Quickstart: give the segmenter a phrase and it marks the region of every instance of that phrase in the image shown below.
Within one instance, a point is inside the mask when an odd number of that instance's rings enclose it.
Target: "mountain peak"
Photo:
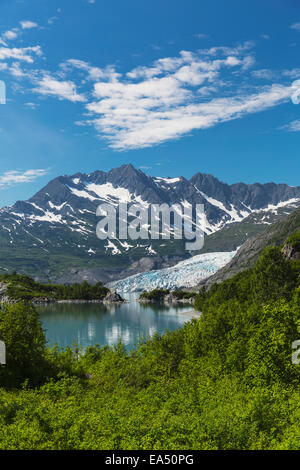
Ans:
[[[224,242],[229,251],[234,250],[244,242],[251,231],[257,233],[261,228],[288,213],[300,205],[300,188],[293,188],[283,184],[241,184],[229,185],[220,181],[212,175],[198,173],[189,180],[183,177],[152,177],[135,168],[131,163],[106,172],[99,170],[86,174],[78,172],[70,176],[61,176],[54,179],[27,201],[19,201],[11,207],[0,210],[0,227],[2,262],[3,269],[14,269],[31,274],[45,275],[45,270],[61,272],[67,267],[86,266],[92,271],[97,268],[97,275],[103,279],[111,274],[102,273],[109,266],[115,265],[113,276],[120,275],[121,265],[141,262],[140,266],[144,266],[144,260],[154,256],[156,260],[164,255],[182,258],[188,256],[183,247],[184,243],[173,244],[173,240],[156,240],[150,251],[148,242],[143,245],[141,241],[99,240],[96,235],[96,228],[98,221],[96,214],[97,207],[103,203],[109,203],[117,207],[119,202],[138,203],[147,207],[151,204],[178,204],[183,208],[188,204],[204,204],[205,216],[201,222],[201,226],[209,241],[205,246],[209,250],[210,243],[214,244],[215,251],[223,251]],[[247,218],[244,227],[239,225]],[[117,257],[120,261],[112,261]],[[232,231],[237,235],[231,236]],[[15,253],[21,254],[16,258]]]

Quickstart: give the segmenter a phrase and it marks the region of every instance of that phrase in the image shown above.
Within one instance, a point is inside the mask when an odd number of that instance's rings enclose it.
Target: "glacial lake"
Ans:
[[[170,306],[159,304],[153,305],[141,304],[136,301],[136,295],[127,293],[128,303],[120,304],[71,304],[67,303],[55,304],[50,304],[38,307],[42,323],[49,345],[57,344],[62,347],[70,346],[75,343],[83,348],[97,344],[101,346],[107,345],[111,346],[116,344],[121,338],[127,349],[132,349],[141,336],[149,337],[156,333],[161,334],[168,330],[173,331],[183,326],[185,322],[189,321],[193,318],[193,314],[189,314],[193,309],[192,305]]]

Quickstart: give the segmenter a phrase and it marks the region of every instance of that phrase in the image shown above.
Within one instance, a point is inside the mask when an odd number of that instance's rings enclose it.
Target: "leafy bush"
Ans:
[[[10,353],[10,363],[17,379],[16,385],[29,378],[29,383],[12,390],[3,386],[4,373],[8,368],[1,369],[0,406],[0,449],[144,449],[148,450],[231,449],[300,449],[300,366],[291,363],[292,342],[300,338],[299,262],[285,260],[278,249],[265,250],[255,267],[213,288],[208,293],[202,288],[195,301],[202,313],[200,319],[189,322],[180,330],[141,341],[129,354],[121,343],[113,347],[91,347],[83,355],[76,349],[44,349],[44,338],[34,309],[26,303],[20,303],[0,313],[0,334],[5,338],[18,360]]]
[[[170,290],[168,289],[159,289],[157,288],[153,290],[148,292],[144,292],[140,295],[140,299],[142,299],[154,301],[160,301],[164,299],[164,297],[170,293]]]
[[[33,306],[22,301],[13,305],[2,306],[0,313],[0,339],[6,344],[7,358],[7,364],[0,369],[0,373],[1,383],[10,386],[14,386],[19,385],[27,379],[32,383],[39,383],[43,378],[45,374],[45,362],[44,358],[46,339],[39,320],[38,314]]]
[[[187,299],[191,299],[195,297],[197,295],[196,292],[189,292],[181,290],[174,290],[172,293],[176,298],[182,300]]]

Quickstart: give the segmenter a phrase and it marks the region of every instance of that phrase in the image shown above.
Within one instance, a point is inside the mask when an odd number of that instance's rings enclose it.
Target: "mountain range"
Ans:
[[[250,184],[238,183],[229,185],[220,181],[212,175],[198,173],[188,180],[182,176],[174,178],[152,177],[128,164],[107,172],[99,170],[89,174],[77,173],[71,176],[66,175],[55,178],[27,201],[17,201],[14,205],[0,209],[0,272],[13,271],[24,272],[42,281],[71,282],[86,280],[93,282],[100,280],[108,282],[141,272],[171,266],[193,255],[208,252],[235,250],[249,238],[262,232],[267,226],[300,206],[300,187],[292,187],[286,184]],[[119,202],[138,203],[148,208],[152,204],[204,204],[205,212],[201,225],[206,236],[204,247],[200,252],[185,252],[185,240],[99,240],[96,235],[96,226],[99,219],[96,215],[96,210],[99,204],[108,202],[116,206]]]

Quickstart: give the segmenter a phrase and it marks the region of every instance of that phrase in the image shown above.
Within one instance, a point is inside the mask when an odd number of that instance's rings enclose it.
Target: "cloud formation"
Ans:
[[[157,60],[153,65],[138,67],[127,73],[125,77],[116,77],[95,82],[93,92],[94,100],[85,105],[90,115],[88,123],[94,125],[99,135],[107,139],[109,146],[117,150],[124,150],[148,147],[170,140],[178,138],[195,130],[206,129],[223,122],[235,119],[276,106],[291,99],[296,103],[300,95],[300,82],[296,81],[287,85],[278,83],[252,88],[244,85],[239,89],[238,83],[243,82],[245,73],[255,62],[249,51],[252,45],[247,43],[234,48],[219,47],[196,52],[182,51],[178,57],[170,57]],[[273,75],[264,71],[256,71],[257,78],[272,79]]]
[[[75,84],[71,81],[61,81],[54,78],[49,74],[47,73],[40,79],[36,79],[37,87],[32,90],[42,95],[54,96],[61,100],[65,99],[75,103],[76,102],[82,102],[86,101],[85,97],[77,93],[77,89]]]
[[[33,181],[39,177],[43,176],[47,174],[47,170],[43,169],[33,169],[24,171],[18,170],[13,170],[5,172],[2,174],[0,174],[0,189],[5,189],[11,186],[22,183],[29,183]]]
[[[37,27],[38,25],[37,23],[29,20],[22,20],[24,21],[20,21],[21,28],[24,29],[31,29]]]
[[[28,63],[33,63],[34,61],[34,56],[40,56],[42,55],[42,51],[40,47],[41,46],[34,46],[32,47],[18,48],[0,47],[0,61],[4,61],[12,59],[22,61],[24,61]]]
[[[299,120],[295,120],[280,128],[283,130],[286,130],[292,132],[299,132],[300,130],[300,118]]]
[[[292,29],[296,30],[296,31],[300,32],[300,22],[298,22],[293,24],[289,27]]]
[[[5,40],[12,40],[17,38],[18,34],[18,29],[13,29],[15,30],[9,30],[3,33],[2,38]]]
[[[83,117],[75,123],[81,125],[93,125],[99,137],[105,140],[112,149],[121,150],[144,148],[182,137],[196,130],[208,129],[221,123],[265,110],[291,100],[295,104],[300,103],[300,81],[299,69],[288,70],[277,72],[262,68],[255,70],[254,43],[249,41],[234,47],[219,46],[195,51],[182,50],[177,56],[161,58],[149,65],[141,65],[121,74],[111,65],[100,68],[80,59],[70,58],[61,63],[56,72],[45,70],[36,66],[36,60],[43,55],[40,46],[22,47],[9,47],[5,44],[0,45],[0,70],[5,71],[18,80],[27,80],[30,85],[30,91],[41,96],[47,96],[83,105]],[[20,21],[22,29],[28,29],[38,26],[30,21]]]

